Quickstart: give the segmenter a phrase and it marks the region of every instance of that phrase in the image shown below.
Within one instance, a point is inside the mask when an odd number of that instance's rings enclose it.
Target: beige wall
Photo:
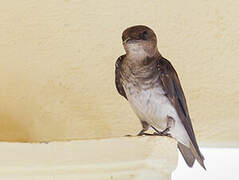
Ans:
[[[153,28],[158,35],[160,51],[166,58],[170,59],[179,73],[187,98],[197,137],[202,145],[239,146],[238,118],[239,88],[239,47],[239,20],[238,1],[221,0],[215,1],[187,1],[131,0],[118,1],[68,0],[63,1],[57,0],[46,1],[28,0],[16,1],[10,0],[1,2],[0,11],[0,103],[0,140],[9,141],[38,141],[61,140],[118,136],[129,134],[135,134],[142,127],[126,101],[118,95],[114,86],[114,64],[118,56],[124,53],[121,43],[121,33],[126,27],[137,24],[145,24]]]

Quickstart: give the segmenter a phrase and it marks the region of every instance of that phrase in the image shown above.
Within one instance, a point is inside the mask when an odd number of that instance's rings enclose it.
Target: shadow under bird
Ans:
[[[200,151],[197,143],[189,114],[185,97],[177,74],[171,63],[160,54],[157,47],[157,38],[154,32],[149,27],[141,25],[130,27],[123,32],[122,37],[123,44],[126,54],[119,57],[116,62],[115,67],[115,81],[116,87],[120,95],[127,99],[138,118],[139,118],[143,128],[138,135],[155,135],[168,136],[176,139],[178,143],[178,147],[188,166],[192,167],[196,159],[205,170],[204,158]],[[156,130],[154,134],[145,133],[150,127]]]

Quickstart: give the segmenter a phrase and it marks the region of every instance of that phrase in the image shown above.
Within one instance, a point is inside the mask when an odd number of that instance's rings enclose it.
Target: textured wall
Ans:
[[[0,80],[1,84],[0,93],[0,140],[15,141],[40,141],[119,136],[127,134],[135,134],[142,127],[126,101],[117,94],[114,85],[114,64],[118,56],[124,53],[121,43],[121,33],[126,27],[137,24],[145,24],[153,28],[158,35],[159,43],[159,48],[162,54],[171,61],[179,73],[185,92],[197,136],[201,144],[208,145],[223,145],[234,146],[239,144],[238,122],[239,84],[239,47],[239,10],[238,12],[239,2],[230,0],[206,1],[185,1],[134,0],[112,1],[102,0],[98,1],[88,0],[54,0],[48,1],[26,0],[18,1],[10,0],[1,2],[0,11]]]

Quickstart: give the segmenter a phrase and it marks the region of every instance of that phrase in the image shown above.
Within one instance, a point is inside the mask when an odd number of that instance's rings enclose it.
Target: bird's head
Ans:
[[[126,29],[122,34],[122,39],[124,48],[127,54],[131,56],[140,56],[138,57],[147,56],[151,57],[154,56],[156,52],[157,54],[157,38],[153,30],[146,26],[140,25],[136,25],[138,26],[133,26]]]

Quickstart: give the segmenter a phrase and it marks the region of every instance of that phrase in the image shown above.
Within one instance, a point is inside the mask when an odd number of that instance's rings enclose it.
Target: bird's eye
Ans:
[[[145,30],[144,32],[143,30],[143,34],[146,35],[149,33]]]
[[[146,40],[147,40],[148,33],[145,29],[145,31],[141,32],[139,36],[141,38],[139,39]]]

